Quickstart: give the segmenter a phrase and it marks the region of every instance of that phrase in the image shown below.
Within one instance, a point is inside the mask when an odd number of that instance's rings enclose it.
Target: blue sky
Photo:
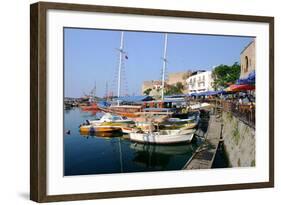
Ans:
[[[106,91],[106,82],[108,82],[108,90],[117,93],[117,86],[116,73],[118,68],[119,54],[117,50],[120,46],[120,40],[121,32],[119,31],[88,29],[64,28],[64,80],[65,96],[70,97],[79,97],[83,95],[83,92],[89,93],[96,83],[97,95],[104,96]],[[254,39],[250,37],[240,37],[226,36],[204,35],[175,34],[168,34],[167,56],[168,62],[167,69],[167,73],[172,72],[202,69],[211,70],[213,66],[222,64],[231,65],[235,62],[240,62],[240,53],[247,44]],[[126,93],[131,94],[140,95],[142,82],[145,80],[161,80],[162,58],[164,47],[164,33],[140,32],[125,31],[124,35],[124,50],[126,51],[128,58],[124,60],[125,80],[127,86],[123,83],[122,90],[122,94]]]

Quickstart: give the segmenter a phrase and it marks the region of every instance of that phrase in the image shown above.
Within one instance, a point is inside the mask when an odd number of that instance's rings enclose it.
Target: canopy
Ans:
[[[207,96],[216,95],[224,94],[227,93],[223,90],[218,90],[220,91],[207,91],[206,94]]]
[[[236,84],[241,85],[248,84],[252,85],[255,84],[255,79],[256,75],[255,74],[255,70],[251,72],[250,72],[246,78],[242,78],[237,80]]]
[[[199,96],[199,93],[193,93],[189,94],[189,96],[194,97]]]
[[[255,90],[255,86],[254,85],[244,84],[243,85],[233,84],[234,85],[230,85],[227,89],[226,87],[225,91],[230,92],[237,92],[242,91]]]
[[[118,98],[117,99],[117,100],[125,102],[133,102],[133,103],[152,100],[154,99],[150,96],[123,96]]]
[[[160,111],[165,112],[170,111],[173,109],[169,108],[144,108],[143,111]]]
[[[227,93],[223,90],[219,90],[221,91],[208,91],[196,93],[192,93],[188,95],[190,96],[194,96],[192,97],[201,96],[207,96],[218,95]]]

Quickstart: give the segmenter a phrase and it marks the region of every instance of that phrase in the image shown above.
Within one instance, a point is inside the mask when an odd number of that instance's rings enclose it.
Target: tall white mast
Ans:
[[[123,60],[123,55],[124,51],[123,50],[124,37],[124,33],[122,30],[121,35],[121,40],[119,52],[119,60],[118,75],[118,89],[117,96],[119,99],[121,92],[121,71]]]
[[[167,63],[167,44],[168,36],[166,32],[165,35],[165,40],[164,49],[163,60],[162,75],[162,96],[161,94],[162,100],[164,100],[164,91],[165,79],[165,75]]]

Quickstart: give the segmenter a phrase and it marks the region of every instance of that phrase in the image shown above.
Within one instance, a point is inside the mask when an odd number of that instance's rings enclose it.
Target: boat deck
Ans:
[[[190,159],[185,165],[183,169],[187,170],[196,169],[210,169],[212,166],[216,153],[220,141],[221,131],[221,118],[217,119],[215,115],[211,115],[209,123],[208,130],[206,134],[206,140],[196,151]]]

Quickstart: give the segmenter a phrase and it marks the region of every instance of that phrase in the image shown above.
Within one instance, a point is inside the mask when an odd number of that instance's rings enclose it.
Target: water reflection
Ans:
[[[95,137],[108,138],[117,137],[121,137],[124,135],[120,132],[116,132],[112,133],[108,132],[94,132],[96,133],[82,132],[80,130],[80,135],[83,137],[89,138],[90,137]]]
[[[154,170],[163,170],[170,162],[171,164],[170,160],[173,160],[173,156],[176,155],[181,155],[188,156],[193,152],[194,148],[192,145],[161,145],[145,144],[141,144],[135,143],[130,145],[130,148],[134,150],[135,154],[133,161],[141,166]]]
[[[64,130],[71,130],[70,135],[64,134],[64,175],[68,176],[71,175],[99,174],[121,173],[136,172],[171,170],[180,170],[189,159],[196,147],[196,144],[168,145],[161,145],[139,144],[130,141],[128,135],[124,135],[121,133],[96,133],[89,135],[89,133],[80,133],[78,126],[80,124],[87,119],[92,119],[98,116],[93,116],[89,113],[81,112],[79,108],[67,110],[64,115]]]
[[[177,154],[178,155],[189,154],[187,153],[193,152],[194,148],[191,144],[189,145],[161,145],[145,144],[141,144],[135,143],[130,145],[130,148],[135,150],[137,152],[147,152],[153,154],[160,154],[173,155]]]

